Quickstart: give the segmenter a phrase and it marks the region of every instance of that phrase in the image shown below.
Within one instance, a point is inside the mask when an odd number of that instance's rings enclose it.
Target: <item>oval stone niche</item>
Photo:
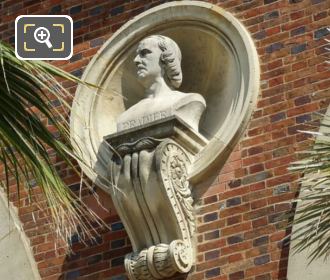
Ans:
[[[167,36],[176,41],[182,51],[182,60],[183,82],[178,90],[184,92],[194,92],[203,95],[208,105],[200,123],[199,131],[209,141],[207,145],[200,153],[195,156],[193,167],[190,173],[190,181],[197,185],[206,177],[217,172],[220,168],[237,142],[249,119],[259,91],[259,66],[257,53],[252,40],[248,32],[244,27],[234,16],[222,9],[209,3],[194,1],[181,1],[168,3],[153,8],[139,15],[121,27],[103,46],[94,57],[84,72],[83,79],[102,88],[97,90],[83,86],[78,87],[74,101],[71,119],[71,130],[73,142],[78,145],[86,165],[81,166],[87,175],[100,186],[107,183],[102,179],[108,177],[107,168],[111,153],[103,141],[103,137],[112,133],[116,132],[116,119],[119,114],[143,98],[143,89],[136,78],[136,70],[133,62],[138,42],[145,37],[152,34],[159,34]]]

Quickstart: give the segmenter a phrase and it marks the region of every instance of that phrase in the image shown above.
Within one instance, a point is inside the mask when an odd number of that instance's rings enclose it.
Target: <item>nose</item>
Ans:
[[[134,63],[137,65],[141,63],[141,60],[139,55],[135,55],[137,56],[134,58]]]

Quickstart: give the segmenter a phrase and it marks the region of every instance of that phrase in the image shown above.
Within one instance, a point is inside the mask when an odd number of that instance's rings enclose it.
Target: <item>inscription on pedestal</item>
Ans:
[[[170,111],[168,110],[163,110],[165,111],[161,111],[155,112],[151,114],[145,115],[139,118],[126,121],[122,122],[118,122],[117,127],[117,131],[121,131],[129,129],[134,127],[141,126],[145,124],[150,123],[157,120],[163,119],[170,116]]]

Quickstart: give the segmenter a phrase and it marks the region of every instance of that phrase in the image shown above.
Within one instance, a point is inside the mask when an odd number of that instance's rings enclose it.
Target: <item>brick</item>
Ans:
[[[293,152],[293,148],[291,147],[282,147],[273,151],[273,157],[274,159],[279,157],[284,157],[284,162],[288,162],[285,156],[292,153]],[[279,161],[280,164],[283,163],[283,158]],[[289,157],[289,162],[291,161],[291,157]],[[270,167],[273,162],[273,160],[270,164]],[[277,167],[275,164],[273,167]]]
[[[230,245],[233,244],[239,243],[244,241],[244,239],[242,235],[234,235],[236,236],[231,236],[227,238],[228,245],[229,243]]]
[[[306,50],[307,44],[305,43],[301,44],[295,46],[291,48],[291,54],[297,54]]]
[[[243,219],[245,220],[249,220],[259,218],[264,216],[268,216],[269,214],[274,213],[274,208],[273,206],[270,206],[263,208],[246,213],[243,214]]]
[[[90,265],[100,262],[102,259],[102,254],[98,254],[100,255],[95,255],[88,258],[87,261],[88,265]]]
[[[298,175],[296,174],[289,174],[291,173],[280,176],[279,176],[275,178],[270,178],[272,179],[267,180],[266,185],[267,187],[271,187],[276,185],[280,185],[280,184],[292,182],[298,178]]]
[[[284,218],[285,220],[283,213],[275,213],[277,214],[273,214],[268,216],[268,220],[270,224],[273,223],[275,223],[283,220]]]
[[[83,73],[82,69],[77,69],[79,70],[75,70],[71,72],[70,73],[75,76],[79,78],[81,78],[81,77]]]
[[[267,67],[269,71],[270,70],[275,69],[275,68],[280,67],[283,65],[282,59],[277,59],[279,60],[276,60],[272,62],[268,63]]]
[[[269,237],[267,236],[263,236],[258,238],[254,240],[253,241],[253,246],[257,247],[268,243],[269,241]]]
[[[238,196],[243,195],[249,192],[249,187],[245,186],[243,186],[243,187],[235,189],[232,189],[225,192],[221,194],[219,194],[219,199],[222,200],[235,197]]]
[[[81,12],[82,8],[82,5],[78,5],[76,6],[75,6],[71,8],[70,7],[69,14],[71,15],[76,14],[80,12]]]
[[[246,270],[246,276],[250,277],[251,276],[261,274],[265,272],[272,271],[276,269],[277,265],[277,263],[273,262],[271,263],[269,263],[262,265],[250,268]]]
[[[254,264],[258,266],[261,265],[268,263],[269,263],[270,260],[270,256],[268,255],[263,255],[265,256],[261,256],[254,259]]]
[[[242,22],[246,25],[244,26],[248,26],[255,25],[264,21],[264,19],[262,15],[260,16],[259,16],[246,20],[245,20]]]
[[[278,186],[273,189],[273,195],[278,195],[289,192],[290,190],[290,188],[288,184],[286,184]]]
[[[299,62],[298,62],[292,65],[292,71],[295,71],[306,68],[307,66],[307,62],[305,61],[301,61]]]
[[[218,214],[219,213],[216,212],[208,214],[203,217],[203,221],[206,222],[204,223],[214,221],[218,219]]]
[[[125,256],[120,256],[122,257],[118,257],[111,260],[111,267],[120,266],[124,264],[124,260]]]
[[[207,232],[211,230],[223,227],[225,225],[225,221],[224,219],[220,219],[220,220],[213,221],[212,223],[203,224],[197,228],[199,233]]]
[[[263,147],[261,146],[254,146],[256,147],[252,147],[248,149],[248,153],[249,155],[253,155],[258,154],[263,152]]]
[[[103,250],[103,260],[105,260],[116,259],[117,257],[121,257],[128,253],[130,253],[132,250],[133,249],[129,246],[126,247],[113,250]]]
[[[218,230],[214,230],[214,231],[206,233],[204,236],[205,240],[210,240],[215,239],[220,237],[220,231]]]
[[[114,276],[109,279],[111,280],[127,280],[127,277],[124,275],[116,275],[118,276]]]
[[[327,16],[327,12],[326,11],[322,11],[322,12],[315,14],[313,16],[314,21],[317,21],[322,19],[326,17]]]
[[[112,224],[111,225],[111,229],[112,231],[116,231],[124,229],[124,227],[122,223],[121,222],[117,222]]]
[[[251,209],[256,209],[264,207],[267,205],[267,200],[264,198],[259,200],[253,201],[251,203]]]
[[[74,62],[81,59],[82,57],[82,53],[78,53],[78,54],[73,55],[70,60],[70,62]]]
[[[215,269],[208,270],[205,272],[205,276],[206,278],[210,278],[220,275],[220,268],[213,268]]]
[[[240,271],[233,273],[229,274],[229,280],[237,280],[244,279],[245,275],[244,277],[244,271]]]
[[[204,198],[204,202],[205,204],[209,204],[214,203],[218,201],[217,196],[218,195],[215,195],[211,196]]]
[[[125,246],[125,239],[117,239],[119,240],[115,240],[111,241],[110,249],[111,247],[111,249],[115,249]]]
[[[277,204],[275,206],[275,212],[281,212],[289,210],[292,208],[292,204],[290,202],[286,203],[287,202],[283,203]]]
[[[71,271],[67,273],[66,272],[65,279],[69,280],[73,279],[77,279],[80,275],[80,270],[73,270],[75,271]]]
[[[236,215],[238,216],[228,217],[227,220],[227,226],[239,223],[242,221],[242,216],[240,215]]]
[[[235,206],[241,204],[241,197],[237,197],[229,199],[226,201],[226,207],[230,207]]]
[[[265,180],[266,179],[272,176],[271,175],[269,172],[270,171],[265,171],[254,175],[247,176],[242,179],[242,184],[245,185],[251,184],[254,183]]]
[[[282,25],[282,27],[283,31],[290,30],[297,28],[301,26],[307,26],[309,25],[311,20],[309,19],[311,18],[301,18],[301,19],[293,21],[291,21],[287,23]]]
[[[264,3],[265,5],[270,4],[274,2],[277,2],[279,0],[264,0]]]
[[[232,254],[237,252],[246,250],[252,247],[252,243],[249,241],[245,241],[243,242],[231,245],[230,246],[221,248],[221,256],[226,256],[224,255]]]
[[[75,30],[81,28],[83,24],[83,21],[81,20],[79,21],[74,21],[73,24],[73,30]]]
[[[255,165],[254,165],[249,168],[249,172],[250,174],[257,173],[263,171],[264,171],[264,164],[257,164]]]
[[[212,251],[206,252],[205,255],[205,259],[206,261],[214,259],[219,258],[220,254],[220,250],[214,250]]]
[[[212,250],[215,248],[221,248],[225,246],[226,242],[226,241],[223,237],[222,239],[214,240],[208,242],[203,244],[198,244],[197,246],[198,252],[203,252],[207,251]]]
[[[277,42],[278,43],[274,43],[270,45],[267,47],[266,48],[266,52],[268,53],[272,53],[281,49],[284,47],[283,43]]]
[[[301,97],[300,97],[294,100],[295,105],[298,106],[310,103],[311,102],[311,98],[308,96],[303,96]]]
[[[99,46],[103,45],[104,41],[105,41],[104,38],[97,38],[90,41],[90,47],[95,48],[95,47],[99,47]]]
[[[266,217],[263,217],[256,219],[252,221],[252,227],[255,228],[259,228],[264,226],[268,224],[268,221]]]
[[[314,37],[315,39],[319,39],[330,34],[330,32],[329,28],[325,27],[323,28],[322,28],[314,32]]]
[[[53,6],[49,11],[48,14],[51,15],[60,14],[62,10],[62,6],[60,5],[55,5],[57,6]]]
[[[100,6],[98,6],[96,7],[92,9],[91,8],[90,14],[91,16],[95,16],[100,14],[101,12],[102,14],[103,8]]]
[[[82,257],[88,257],[96,254],[100,252],[101,251],[105,250],[109,250],[110,245],[107,243],[104,244],[96,246],[89,247],[81,251],[81,253],[80,253]]]
[[[282,120],[286,118],[286,116],[285,112],[282,112],[278,113],[274,115],[271,116],[271,122],[276,122]]]
[[[302,27],[299,27],[290,31],[290,35],[293,36],[295,36],[300,35],[305,33],[306,29],[306,27],[304,26],[300,26]]]
[[[118,6],[120,7],[116,7],[112,9],[111,8],[110,14],[111,16],[115,16],[124,12],[124,6]]]
[[[282,75],[286,73],[286,69],[289,67],[286,66],[284,67],[277,68],[271,71],[264,73],[261,74],[261,78],[262,80],[267,79],[273,79],[275,77]]]
[[[259,32],[258,32],[254,34],[253,33],[253,38],[257,40],[260,40],[265,38],[266,36],[266,32],[267,31],[263,30]]]
[[[271,204],[283,202],[287,200],[290,200],[295,198],[295,194],[293,193],[286,193],[284,194],[268,198],[268,203]]]
[[[263,182],[258,184],[260,184],[260,189],[256,189],[252,192],[242,197],[243,202],[247,202],[263,198],[270,196],[272,194],[272,190],[268,189],[264,189],[265,187],[265,183]]]
[[[271,35],[278,34],[280,31],[281,33],[281,29],[280,26],[275,26],[277,27],[274,27],[266,29],[266,35],[269,36],[273,36]]]
[[[229,227],[223,228],[221,231],[222,236],[232,235],[237,233],[246,231],[250,229],[251,228],[251,224],[249,221],[247,222],[236,225],[233,225]]]
[[[268,13],[267,12],[264,16],[264,19],[267,20],[275,18],[278,18],[279,16],[279,11],[273,11]]]
[[[271,280],[271,276],[268,272],[267,274],[259,275],[255,277],[255,280]]]
[[[291,13],[290,14],[290,18],[291,20],[295,20],[301,18],[305,16],[305,11],[303,10],[298,10],[300,11],[295,11]]]
[[[236,254],[235,254],[228,256],[228,259],[229,263],[237,262],[243,260],[243,258],[242,254],[238,253]]]
[[[198,209],[198,214],[202,215],[204,214],[208,214],[208,213],[216,211],[222,207],[222,202],[218,202],[218,203],[206,205],[200,205],[200,207]]]

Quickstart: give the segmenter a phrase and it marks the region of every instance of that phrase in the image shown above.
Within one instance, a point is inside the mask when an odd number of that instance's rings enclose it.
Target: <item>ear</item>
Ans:
[[[163,52],[161,52],[160,57],[160,63],[163,65],[165,65],[165,53]]]

